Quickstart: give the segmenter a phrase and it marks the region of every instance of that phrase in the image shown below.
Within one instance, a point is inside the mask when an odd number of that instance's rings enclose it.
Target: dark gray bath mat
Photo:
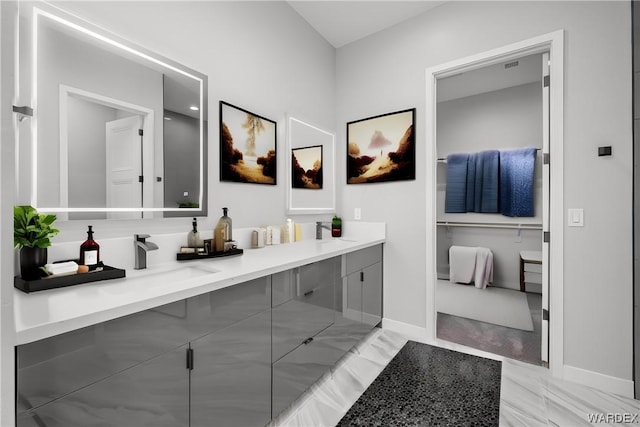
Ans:
[[[338,426],[497,426],[499,421],[500,384],[501,380],[501,362],[470,355],[415,342],[409,341],[392,360],[341,420]]]

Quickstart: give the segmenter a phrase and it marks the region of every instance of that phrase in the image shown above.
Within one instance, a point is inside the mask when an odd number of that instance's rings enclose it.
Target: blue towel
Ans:
[[[525,148],[500,152],[500,213],[507,216],[514,217],[527,217],[534,216],[534,205],[533,201],[534,185],[534,177],[536,153],[536,148]]]
[[[476,171],[475,208],[475,212],[488,213],[498,213],[499,168],[500,152],[496,150],[489,150],[479,153],[477,157],[480,159],[481,172]]]
[[[466,195],[467,173],[469,154],[465,153],[459,154],[452,154],[447,157],[447,180],[445,198],[445,213],[466,213]]]
[[[466,195],[466,211],[471,212],[475,211],[475,204],[477,203],[476,194],[476,184],[477,176],[476,178],[477,169],[478,155],[474,153],[469,154],[467,172]]]

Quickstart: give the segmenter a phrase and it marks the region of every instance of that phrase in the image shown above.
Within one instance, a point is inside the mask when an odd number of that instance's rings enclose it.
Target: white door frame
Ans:
[[[153,169],[155,164],[154,155],[154,110],[117,99],[65,85],[61,83],[59,87],[60,135],[60,208],[65,208],[65,212],[56,212],[59,219],[64,220],[68,219],[67,211],[91,211],[91,209],[73,209],[68,208],[68,98],[71,96],[116,109],[122,110],[137,114],[143,117],[142,124],[144,135],[144,157],[143,161],[145,166],[144,175],[148,178],[144,182],[144,198],[142,207],[149,208],[154,207],[154,193],[153,189],[155,173]],[[92,211],[105,212],[123,210],[121,209],[97,208]],[[34,182],[37,182],[37,171],[33,171],[34,177]],[[152,213],[143,212],[143,217],[148,217]]]
[[[549,224],[550,237],[549,252],[549,366],[553,377],[563,377],[563,228],[564,224],[563,183],[563,100],[564,86],[563,82],[564,46],[564,30],[558,30],[553,32],[436,66],[426,70],[426,215],[426,324],[427,340],[436,342],[436,253],[436,164],[437,160],[436,147],[436,80],[458,73],[475,69],[531,54],[549,52],[551,65],[550,74],[550,170],[551,178]]]

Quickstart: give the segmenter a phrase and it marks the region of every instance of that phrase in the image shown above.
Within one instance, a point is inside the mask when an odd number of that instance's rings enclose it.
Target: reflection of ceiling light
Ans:
[[[200,109],[197,106],[193,105],[191,107],[190,105],[190,110],[197,111]]]
[[[164,120],[173,120],[169,117],[164,117]]]

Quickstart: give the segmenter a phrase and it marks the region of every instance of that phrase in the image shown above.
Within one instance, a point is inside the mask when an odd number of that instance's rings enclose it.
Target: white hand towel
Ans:
[[[477,253],[476,257],[475,278],[474,276],[475,287],[481,289],[485,289],[487,285],[493,282],[493,255],[490,249],[481,247],[476,248]]]
[[[76,262],[72,261],[56,263],[45,264],[45,268],[51,275],[60,276],[60,275],[73,274],[77,272],[78,266]]]
[[[474,279],[474,275],[476,268],[476,254],[477,252],[476,247],[451,246],[449,250],[450,274],[450,282],[457,283],[463,283],[468,284]]]

